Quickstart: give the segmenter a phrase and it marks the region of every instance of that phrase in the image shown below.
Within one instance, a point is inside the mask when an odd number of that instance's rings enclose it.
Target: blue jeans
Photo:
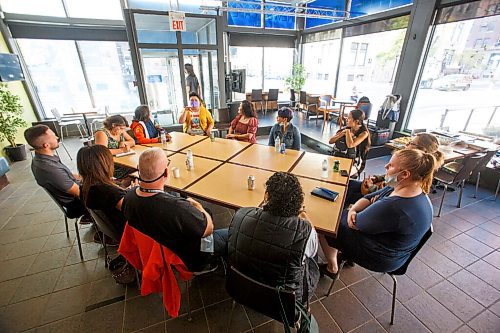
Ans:
[[[214,244],[214,254],[219,257],[223,257],[225,259],[227,258],[228,248],[227,243],[228,245],[228,228],[223,228],[225,229],[220,229],[214,230],[213,234]]]

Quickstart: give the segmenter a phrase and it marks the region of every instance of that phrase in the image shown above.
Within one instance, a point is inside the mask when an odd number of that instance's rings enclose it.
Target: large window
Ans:
[[[323,41],[304,44],[303,53],[304,51],[303,62],[307,75],[306,82],[304,88],[307,92],[318,94],[334,94],[335,80],[337,72],[340,49],[340,39],[335,39],[333,40]]]
[[[373,104],[373,108],[376,109],[383,103],[386,95],[391,94],[394,80],[405,35],[406,29],[394,30],[368,34],[345,38],[343,42],[343,48],[338,82],[337,97],[344,99],[352,97],[358,97],[367,96]],[[372,111],[371,118],[376,119],[377,113]]]
[[[104,107],[109,106],[110,112],[115,113],[131,112],[139,103],[137,91],[133,84],[134,78],[128,45],[124,42],[80,42],[70,41],[18,39],[18,43],[32,79],[46,117],[52,117],[51,109],[56,108],[62,114],[70,114],[75,111],[80,112],[94,108],[100,108],[104,113]]]
[[[288,48],[274,48],[264,47],[264,90],[275,89],[282,91],[285,89],[285,81],[288,76],[290,76],[293,64],[293,57],[294,49]]]
[[[500,45],[498,41],[500,37],[500,16],[493,16],[448,23],[438,24],[435,28],[428,54],[423,65],[422,73],[408,125],[408,129],[420,128],[439,127],[453,131],[465,130],[471,132],[500,136],[500,93]]]
[[[253,89],[262,89],[263,73],[262,74],[263,62],[263,53],[262,47],[230,47],[230,51],[231,69],[246,69],[246,81],[245,85],[247,91],[251,91]]]

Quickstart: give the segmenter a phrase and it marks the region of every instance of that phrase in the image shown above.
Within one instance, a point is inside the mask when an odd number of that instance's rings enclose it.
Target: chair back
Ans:
[[[295,102],[295,90],[292,88],[290,88],[290,98],[291,102]]]
[[[320,105],[318,106],[321,108],[326,108],[331,105],[332,96],[330,95],[322,95],[321,97],[320,95],[319,101]]]
[[[67,211],[65,207],[49,192],[46,188],[42,187],[49,196],[56,204],[64,214],[66,217],[67,215]]]
[[[226,283],[226,289],[229,295],[237,302],[242,305],[247,306],[256,311],[280,322],[283,322],[281,311],[282,305],[287,320],[290,325],[295,324],[299,317],[295,310],[295,292],[284,290],[279,291],[274,287],[264,284],[253,279],[242,273],[232,265],[227,272]]]
[[[215,109],[214,112],[214,117],[217,123],[229,123],[231,122],[229,110],[228,108],[221,108],[219,109]]]
[[[307,104],[307,95],[306,91],[300,91],[299,98],[299,103],[303,104]]]
[[[368,102],[360,102],[359,104],[358,102],[357,108],[363,111],[365,115],[365,119],[369,119],[372,109],[372,103]]]
[[[251,101],[253,102],[257,101],[261,101],[263,100],[262,93],[262,89],[252,89],[251,97]]]
[[[96,224],[98,229],[106,235],[114,240],[119,241],[122,235],[110,220],[108,216],[101,210],[96,210],[88,209],[89,212]]]
[[[492,158],[496,153],[496,151],[494,150],[489,150],[491,151],[487,151],[484,156],[481,160],[476,166],[473,171],[473,173],[479,172],[485,169],[486,167],[486,166]]]
[[[269,89],[268,96],[267,100],[270,101],[276,101],[278,100],[279,90],[280,89]]]
[[[477,154],[473,156],[469,156],[465,157],[462,163],[463,166],[460,170],[456,175],[454,179],[453,183],[456,183],[469,179],[469,178],[476,167],[486,155],[486,153],[480,153],[482,154]]]
[[[401,267],[396,270],[392,272],[389,272],[389,274],[394,275],[404,275],[406,272],[409,265],[411,261],[417,254],[431,236],[433,232],[433,228],[432,223],[429,228],[420,241],[417,246],[412,252],[409,257],[406,261]]]
[[[58,122],[62,119],[62,117],[59,111],[55,108],[54,108],[52,109],[51,110],[51,111],[54,116]]]

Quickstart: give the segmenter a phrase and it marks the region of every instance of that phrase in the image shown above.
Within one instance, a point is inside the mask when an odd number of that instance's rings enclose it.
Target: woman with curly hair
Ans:
[[[282,286],[289,290],[295,291],[298,299],[305,304],[313,294],[319,279],[319,269],[317,263],[318,240],[316,231],[310,222],[303,207],[304,195],[302,188],[296,176],[283,172],[277,172],[267,180],[263,206],[259,208],[252,207],[239,209],[233,217],[229,230],[229,239],[228,243],[229,263],[243,273],[262,283],[273,286]]]

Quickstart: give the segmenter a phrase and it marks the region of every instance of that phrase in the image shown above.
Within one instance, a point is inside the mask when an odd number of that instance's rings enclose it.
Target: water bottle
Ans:
[[[275,141],[275,150],[278,154],[279,153],[281,148],[281,144],[279,136],[276,136]]]
[[[212,234],[202,238],[201,237],[200,251],[202,252],[213,253],[214,251],[214,247],[213,234]]]
[[[287,153],[286,152],[286,144],[283,142],[281,145],[280,149],[280,153],[283,154]]]
[[[194,168],[194,163],[192,151],[193,150],[189,149],[187,150],[186,159],[186,166],[188,171],[193,170]]]
[[[164,129],[161,129],[160,132],[160,136],[162,145],[165,145],[167,143],[166,134]]]
[[[328,163],[327,159],[324,159],[322,163],[322,172],[321,177],[324,178],[328,178]]]

